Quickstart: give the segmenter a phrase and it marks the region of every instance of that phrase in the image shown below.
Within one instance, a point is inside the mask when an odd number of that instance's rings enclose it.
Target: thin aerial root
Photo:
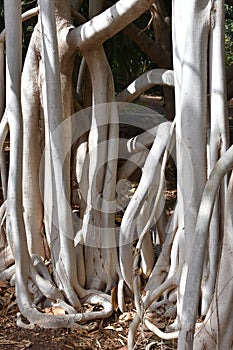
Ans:
[[[138,267],[139,259],[140,255],[140,251],[138,249],[135,253],[133,269],[134,273],[133,286],[134,296],[134,300],[137,313],[138,314],[141,322],[144,316],[144,313],[142,300],[140,292],[140,271]]]
[[[144,322],[145,326],[156,335],[162,339],[166,340],[177,339],[179,334],[179,331],[177,331],[169,333],[162,332],[162,331],[147,319],[145,317]]]
[[[11,280],[14,275],[15,277],[15,264],[10,266],[0,273],[0,280],[8,281]]]
[[[124,280],[122,279],[120,279],[118,283],[117,293],[117,297],[118,305],[119,309],[122,313],[126,311],[126,309],[124,299]]]
[[[129,330],[128,339],[128,348],[129,350],[133,349],[134,345],[134,341],[136,334],[136,332],[138,328],[141,321],[147,326],[144,322],[149,321],[144,317],[146,311],[154,301],[160,297],[165,291],[169,289],[173,289],[176,285],[177,287],[177,282],[175,276],[172,277],[174,278],[168,279],[164,282],[155,290],[154,291],[147,294],[146,295],[142,301],[143,302],[143,306],[139,305],[140,310],[143,310],[143,320],[140,312],[136,314],[133,321],[130,326]],[[169,338],[171,339],[175,339],[174,336],[173,338]]]
[[[130,326],[128,334],[128,350],[133,350],[134,348],[135,338],[138,327],[140,323],[140,319],[138,314],[136,314]]]

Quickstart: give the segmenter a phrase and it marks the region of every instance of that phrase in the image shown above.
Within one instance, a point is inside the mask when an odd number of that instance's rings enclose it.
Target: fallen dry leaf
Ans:
[[[114,287],[111,292],[111,300],[114,312],[115,310],[115,313],[118,309],[118,305],[117,294],[117,287]]]
[[[135,312],[125,312],[119,316],[119,321],[120,323],[125,322],[132,321],[135,315]]]
[[[3,288],[8,286],[8,282],[3,280],[0,280],[0,288]]]
[[[63,308],[59,307],[58,307],[52,306],[54,307],[50,307],[46,308],[43,310],[46,314],[51,315],[63,315],[65,314],[65,310]]]
[[[106,330],[112,330],[118,332],[122,332],[123,330],[124,329],[120,326],[121,327],[117,326],[115,327],[113,326],[108,326],[103,328]]]

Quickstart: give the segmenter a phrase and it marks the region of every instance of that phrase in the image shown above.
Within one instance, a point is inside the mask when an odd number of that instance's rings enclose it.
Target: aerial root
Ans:
[[[15,264],[11,265],[7,268],[4,270],[0,272],[0,280],[9,281],[14,277],[15,273]]]
[[[163,339],[176,339],[178,336],[178,332],[166,333],[161,331],[146,318],[145,313],[153,302],[161,296],[165,291],[170,290],[177,286],[177,277],[175,274],[173,277],[166,280],[155,290],[151,293],[147,293],[145,297],[140,299],[140,303],[138,305],[141,311],[135,315],[134,319],[131,324],[129,329],[128,338],[128,349],[130,350],[134,348],[134,341],[136,334],[138,328],[141,321],[149,330],[150,330],[157,335]]]
[[[119,310],[123,313],[126,311],[125,303],[124,298],[124,280],[122,279],[120,279],[118,283],[117,292],[117,298]]]
[[[144,324],[149,330],[162,339],[166,340],[177,339],[179,334],[179,331],[172,332],[168,333],[166,333],[162,331],[156,326],[146,318],[144,320]]]
[[[97,325],[92,323],[89,325],[80,325],[80,323],[84,323],[100,319],[107,318],[111,315],[113,311],[111,302],[105,298],[99,295],[90,295],[85,299],[85,303],[94,304],[98,305],[99,309],[101,305],[103,310],[96,311],[73,313],[75,309],[71,308],[67,308],[67,304],[63,301],[58,302],[53,304],[53,307],[56,308],[60,307],[66,312],[72,312],[71,314],[67,314],[57,315],[40,312],[35,306],[26,306],[22,312],[18,314],[17,325],[20,327],[33,329],[36,325],[42,328],[77,328],[83,331],[89,331]]]
[[[17,319],[16,323],[18,327],[24,328],[27,329],[34,329],[35,327],[36,326],[42,328],[60,328],[61,324],[59,322],[59,326],[55,325],[57,324],[51,320],[53,322],[45,322],[44,324],[44,320],[35,323],[31,322],[30,322],[20,313],[17,314]],[[83,333],[87,333],[96,330],[98,327],[98,322],[93,322],[93,323],[86,325],[81,325],[77,323],[72,324],[72,326],[70,326],[66,323],[64,323],[63,327],[68,328],[73,328]],[[54,320],[54,316],[45,315],[48,317],[52,317]]]
[[[98,305],[97,311],[77,312],[77,308],[71,306],[64,301],[64,297],[61,291],[55,286],[43,261],[38,255],[32,255],[31,260],[33,264],[30,264],[30,277],[35,288],[39,290],[40,298],[38,298],[37,309],[35,304],[37,300],[34,300],[34,304],[26,307],[26,309],[23,304],[21,308],[22,315],[24,315],[28,322],[24,322],[24,319],[21,315],[18,319],[17,324],[22,327],[31,328],[35,325],[45,328],[56,328],[60,327],[73,328],[88,329],[78,324],[81,323],[95,320],[109,317],[113,311],[111,300],[109,296],[99,291],[86,290],[82,299],[81,307],[84,304]],[[43,304],[53,309],[60,309],[61,314],[49,314],[39,311],[38,306],[43,297],[45,298],[45,302]],[[40,310],[44,307],[40,305]]]

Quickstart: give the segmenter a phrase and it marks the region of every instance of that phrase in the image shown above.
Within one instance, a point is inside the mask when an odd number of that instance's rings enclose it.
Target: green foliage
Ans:
[[[117,92],[121,91],[124,88],[137,77],[149,69],[154,68],[154,65],[150,58],[143,52],[138,47],[133,41],[124,34],[124,32],[120,32],[106,42],[105,42],[104,46],[111,68],[113,73],[116,91]],[[150,14],[151,13],[147,12],[134,22],[142,30],[147,27],[150,19]],[[80,9],[80,13],[86,18],[88,18],[88,0],[84,0]],[[153,31],[147,29],[147,34],[151,36],[153,35]],[[112,0],[112,3],[116,2],[116,0]]]
[[[120,32],[105,43],[105,49],[112,69],[115,82],[116,92],[120,91],[124,88],[137,77],[149,69],[155,68],[155,64],[153,62],[145,53],[140,50],[137,45],[122,32]],[[37,16],[23,23],[23,58],[25,58],[26,53],[32,32],[37,21]],[[134,22],[143,31],[147,26],[150,20],[150,13],[147,12]],[[37,6],[37,0],[22,0],[22,12],[24,12],[36,6]],[[4,30],[4,0],[0,0],[0,30]],[[88,1],[84,0],[81,7],[80,11],[87,19],[88,15]],[[146,32],[149,36],[153,36],[153,31],[147,28]]]
[[[155,68],[155,65],[151,59],[129,38],[122,32],[120,32],[112,38],[107,41],[104,45],[109,62],[112,69],[113,74],[115,83],[116,92],[120,92],[129,84],[140,75],[150,69]],[[149,20],[149,13],[146,13],[138,19],[135,23],[142,31],[147,27]],[[148,35],[152,36],[153,34],[152,30],[146,29]]]
[[[25,58],[26,53],[27,49],[30,39],[32,33],[35,25],[37,21],[37,17],[35,17],[28,20],[24,23],[23,24],[23,58]],[[24,12],[37,6],[37,0],[23,0],[22,2],[21,0],[22,8],[22,12]],[[5,25],[4,24],[4,0],[0,0],[0,32],[4,29]]]
[[[233,10],[232,6],[230,6],[226,5],[225,8],[226,15],[225,28],[225,45],[226,63],[226,67],[228,67],[233,64]]]
[[[104,46],[111,66],[115,82],[116,90],[118,92],[124,88],[133,80],[138,76],[146,71],[152,64],[151,60],[143,53],[141,51],[123,32],[120,32],[111,39],[106,42]]]
[[[23,23],[23,59],[25,58],[27,50],[29,43],[34,27],[37,22],[37,16],[30,19]],[[31,9],[37,6],[37,0],[23,0],[25,1],[21,1],[22,5],[22,12],[26,12],[26,11]]]

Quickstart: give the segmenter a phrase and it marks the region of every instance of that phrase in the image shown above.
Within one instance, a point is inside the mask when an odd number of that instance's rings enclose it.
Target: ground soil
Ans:
[[[0,350],[13,349],[11,350],[23,349],[38,350],[42,349],[47,350],[64,350],[73,349],[94,350],[127,349],[127,337],[129,326],[135,314],[133,306],[128,303],[128,311],[123,314],[119,313],[114,313],[111,318],[94,323],[90,325],[92,330],[85,332],[79,330],[67,329],[42,329],[38,327],[34,329],[26,329],[17,327],[16,324],[18,309],[16,301],[14,288],[4,281],[0,281]],[[144,329],[139,329],[137,336],[137,343],[135,349],[141,349],[154,350],[152,349],[169,350],[176,349],[176,341],[163,341]],[[161,99],[145,96],[140,99],[140,103],[156,110],[161,114],[165,113]],[[154,315],[152,320],[160,329],[165,329],[166,323],[170,320],[164,321],[158,316]],[[168,190],[167,199],[171,206],[171,211],[175,198],[175,194]],[[171,175],[168,175],[168,183],[172,182],[173,173],[171,170]]]
[[[92,330],[87,332],[71,329],[42,329],[38,327],[34,329],[26,329],[17,327],[16,322],[18,309],[15,298],[15,290],[4,282],[0,281],[0,308],[1,317],[0,326],[0,350],[14,349],[47,350],[65,350],[71,349],[98,350],[119,349],[123,350],[127,349],[127,339],[128,329],[134,315],[133,309],[123,314],[117,313],[113,314],[111,318],[106,320],[100,321],[89,325]],[[137,336],[137,344],[135,349],[165,349],[169,350],[176,349],[176,345],[175,341],[162,341],[150,332],[139,330]],[[165,323],[158,317],[152,320],[158,327],[165,328]]]

